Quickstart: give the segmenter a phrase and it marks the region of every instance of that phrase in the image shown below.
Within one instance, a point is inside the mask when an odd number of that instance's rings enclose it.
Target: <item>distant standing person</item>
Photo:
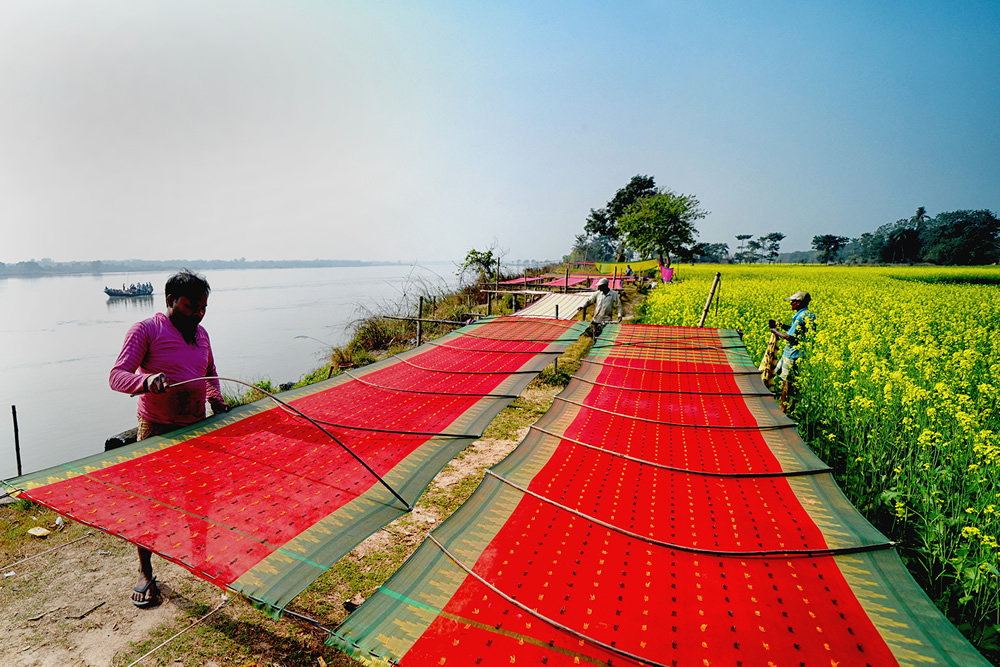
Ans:
[[[211,405],[214,413],[227,412],[229,408],[222,396],[218,379],[194,382],[174,387],[170,384],[201,377],[218,377],[208,334],[200,324],[206,311],[211,286],[201,275],[185,270],[168,279],[165,286],[166,312],[134,324],[128,331],[120,354],[110,373],[109,384],[114,391],[130,394],[140,393],[138,401],[138,440],[166,433],[204,419],[206,398]],[[138,546],[140,576],[130,598],[137,607],[144,608],[159,604],[160,596],[152,571],[150,550]]]
[[[782,405],[786,404],[788,399],[789,385],[792,378],[797,360],[801,358],[803,353],[799,346],[802,339],[809,331],[815,330],[816,315],[808,308],[811,301],[810,293],[799,291],[786,298],[795,313],[789,325],[779,324],[772,319],[769,323],[770,331],[786,342],[782,354],[775,369],[775,374],[782,379]]]
[[[610,321],[613,311],[617,309],[617,321],[621,323],[623,316],[623,311],[620,297],[617,291],[610,289],[607,278],[601,278],[598,282],[597,286],[599,293],[596,300],[594,315],[592,323],[593,337],[596,339],[600,334],[606,324]]]

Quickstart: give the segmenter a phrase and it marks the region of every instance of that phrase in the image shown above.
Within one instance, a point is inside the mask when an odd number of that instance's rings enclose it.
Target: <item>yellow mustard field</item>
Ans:
[[[651,323],[693,326],[698,324],[715,272],[721,272],[721,290],[708,315],[705,327],[742,329],[749,354],[759,362],[769,337],[768,319],[789,323],[792,312],[784,298],[799,290],[810,292],[818,330],[802,344],[806,356],[799,366],[790,411],[804,440],[835,470],[840,487],[869,520],[900,545],[901,557],[934,601],[988,658],[1000,659],[1000,575],[998,571],[1000,524],[1000,270],[996,267],[967,268],[905,267],[835,267],[796,265],[684,265],[677,268],[675,282],[657,287],[645,302],[644,320]]]

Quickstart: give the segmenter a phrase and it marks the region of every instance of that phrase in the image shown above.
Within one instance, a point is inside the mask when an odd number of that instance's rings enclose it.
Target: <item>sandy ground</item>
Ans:
[[[191,594],[204,601],[207,591],[221,601],[221,592],[183,569],[154,556],[153,563],[163,597],[163,604],[147,610],[136,609],[129,599],[138,564],[134,545],[95,530],[89,537],[18,565],[10,565],[32,554],[56,547],[87,534],[88,528],[68,522],[67,529],[27,545],[31,551],[20,553],[0,552],[1,573],[14,572],[13,576],[0,578],[0,665],[7,667],[46,666],[50,665],[100,667],[112,664],[114,657],[133,643],[148,640],[151,634],[174,623],[196,604]],[[511,452],[528,429],[519,430],[516,439],[481,439],[470,445],[462,457],[453,461],[432,483],[445,489],[493,464]],[[43,508],[29,516],[0,509],[0,522],[19,531],[53,524],[56,516]],[[443,519],[433,508],[419,506],[407,518],[407,529],[418,540]],[[357,547],[353,555],[360,557],[386,546],[395,536],[384,528]]]
[[[188,572],[158,558],[154,563],[162,580],[163,604],[153,609],[140,610],[133,606],[128,596],[136,578],[137,561],[135,546],[94,530],[91,536],[22,564],[10,566],[9,553],[3,553],[3,575],[14,571],[14,576],[4,576],[0,585],[0,626],[3,630],[3,640],[0,644],[0,664],[7,666],[64,665],[110,665],[115,654],[133,642],[146,639],[152,630],[176,619],[190,602],[168,583],[195,579]],[[72,525],[43,539],[45,548],[57,547],[87,532],[82,526]],[[38,522],[24,516],[23,530],[54,520],[50,512],[37,512]],[[9,513],[0,510],[0,520],[10,523]]]

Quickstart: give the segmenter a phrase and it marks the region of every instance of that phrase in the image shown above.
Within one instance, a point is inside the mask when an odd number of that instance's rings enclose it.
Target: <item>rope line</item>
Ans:
[[[400,663],[392,658],[378,654],[366,648],[331,629],[324,626],[318,620],[285,608],[281,613],[292,616],[321,630],[329,635],[334,636],[338,638],[345,643],[349,643],[356,648],[365,651],[371,656],[387,661],[393,665],[399,665]]]
[[[192,382],[216,379],[240,384],[255,389],[310,423],[324,433],[332,440],[339,445],[361,464],[387,489],[406,507],[407,511],[412,511],[413,507],[394,489],[366,462],[348,446],[326,430],[316,421],[293,406],[262,389],[245,381],[222,377],[209,377],[205,376],[177,382],[170,384],[167,388],[178,386]]]
[[[620,457],[637,463],[675,472],[700,476],[727,478],[766,478],[802,476],[834,472],[833,469],[829,467],[791,471],[765,472],[759,473],[748,472],[744,473],[727,473],[686,469],[667,465],[645,459],[642,459],[587,443],[544,429],[532,423],[529,428],[558,439],[614,456]]]
[[[427,537],[451,560],[460,568],[507,602],[517,607],[526,613],[584,641],[608,651],[638,662],[656,667],[668,667],[663,663],[659,663],[647,658],[633,654],[585,635],[544,615],[511,597],[497,588],[461,561],[430,533]]]
[[[337,423],[319,419],[314,419],[318,423],[347,430],[357,430],[361,431],[405,435],[412,435],[438,437],[467,438],[476,439],[482,436],[478,434],[464,434],[441,432],[404,431],[402,430],[384,429],[351,425]],[[279,408],[291,415],[297,416],[295,413],[288,410],[283,406],[279,406]]]
[[[648,389],[603,383],[587,379],[577,375],[572,375],[571,378],[579,380],[585,383],[597,386],[612,388],[628,391],[638,391],[653,394],[674,394],[691,395],[714,396],[738,396],[761,397],[768,396],[773,398],[772,392],[724,392],[720,393],[676,390],[668,390]]]
[[[702,335],[698,333],[705,329],[692,330],[691,335],[645,335],[645,333],[655,334],[657,332],[643,332],[620,328],[615,336],[615,340],[632,341],[669,342],[716,342],[737,341],[742,340],[736,335],[716,335],[712,334]]]
[[[596,524],[635,539],[651,544],[673,550],[701,555],[738,558],[756,556],[764,557],[773,556],[820,556],[859,553],[893,548],[896,544],[892,541],[849,547],[829,547],[818,549],[789,549],[742,551],[713,550],[671,543],[645,536],[607,522],[564,505],[519,485],[487,469],[487,474],[515,489],[562,510]]]
[[[472,397],[508,399],[516,399],[520,395],[510,394],[492,394],[448,392],[434,391],[427,391],[404,389],[389,387],[365,381],[344,369],[344,374],[361,384],[382,390],[406,393],[430,395]]]
[[[416,369],[428,372],[444,373],[468,375],[504,375],[537,373],[539,371],[531,370],[497,371],[460,371],[428,368],[417,365],[402,357],[396,354],[390,355],[401,362]]]
[[[483,336],[479,336],[458,331],[455,334],[463,337],[477,339],[499,342],[523,342],[548,343],[565,342],[562,337],[553,339],[527,338],[498,338]]]
[[[532,324],[544,324],[547,326],[556,326],[568,330],[579,324],[579,322],[575,322],[571,324],[562,324],[563,319],[556,320],[539,316],[522,316],[502,315],[498,316],[486,317],[476,321],[477,324],[485,324],[496,323],[525,325]]]
[[[742,345],[736,346],[718,346],[696,345],[676,347],[665,347],[657,345],[653,342],[641,341],[630,341],[616,342],[599,345],[594,345],[592,349],[602,349],[618,347],[640,347],[644,349],[649,349],[673,351],[698,351],[702,350],[717,351],[738,350],[746,348]]]
[[[704,429],[708,429],[764,431],[779,430],[790,428],[794,428],[798,425],[793,422],[786,424],[780,424],[769,426],[739,426],[696,424],[675,423],[628,415],[585,404],[557,395],[554,399],[575,405],[583,408],[601,412],[612,415],[634,420],[671,426]]]
[[[681,371],[666,369],[653,369],[607,363],[585,358],[580,360],[581,362],[595,365],[632,370],[637,370],[646,373],[666,373],[678,375],[687,375],[691,374],[702,375],[759,375],[759,371],[755,370],[751,371],[737,371],[715,372],[693,371]],[[650,358],[651,362],[657,359]]]
[[[5,565],[0,569],[5,570],[20,565],[33,559],[60,549],[85,539],[94,535],[93,531],[89,531],[81,537],[52,548],[8,565]]]
[[[560,350],[552,351],[510,350],[497,350],[483,349],[465,348],[451,345],[447,345],[429,340],[423,344],[466,352],[473,352],[495,354],[519,354],[542,355],[560,355],[564,352]]]
[[[218,606],[217,606],[209,612],[169,638],[130,664],[128,667],[133,667],[138,664],[158,650],[181,635],[203,622],[226,606],[236,598],[234,595],[222,601]]]

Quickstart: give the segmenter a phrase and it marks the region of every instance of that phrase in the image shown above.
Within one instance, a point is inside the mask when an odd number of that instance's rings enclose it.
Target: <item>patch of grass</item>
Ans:
[[[545,411],[538,406],[520,396],[498,415],[488,426],[483,436],[485,438],[508,440],[515,439],[519,430],[528,426],[539,418]]]

